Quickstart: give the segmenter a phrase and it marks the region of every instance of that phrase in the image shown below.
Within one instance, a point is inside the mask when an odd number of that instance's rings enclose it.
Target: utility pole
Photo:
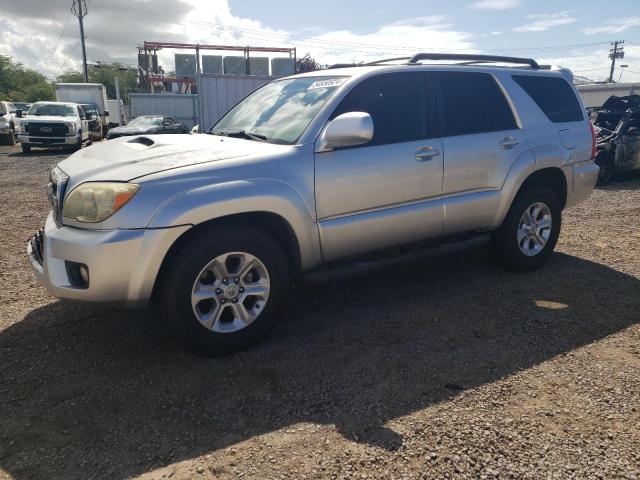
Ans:
[[[624,44],[624,40],[619,40],[611,43],[614,47],[610,50],[609,57],[611,60],[611,66],[610,73],[608,81],[610,84],[614,82],[613,78],[615,65],[615,60],[618,58],[624,58],[624,46],[621,45]]]
[[[74,15],[78,17],[79,23],[81,41],[83,62],[83,74],[85,83],[88,83],[88,70],[86,58],[85,39],[83,21],[84,15],[85,17],[87,13],[86,0],[73,0],[73,2],[71,10]]]

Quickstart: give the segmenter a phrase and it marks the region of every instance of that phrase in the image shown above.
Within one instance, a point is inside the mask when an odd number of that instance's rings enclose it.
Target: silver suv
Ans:
[[[349,267],[355,257],[377,252],[384,263],[392,247],[450,245],[482,235],[491,237],[496,257],[508,268],[523,272],[540,267],[551,255],[559,235],[562,211],[590,196],[598,176],[592,127],[568,73],[541,68],[534,60],[505,57],[421,54],[408,59],[312,72],[276,80],[258,89],[235,106],[206,134],[186,136],[153,135],[121,138],[79,151],[52,169],[49,192],[52,209],[44,228],[29,241],[27,248],[35,273],[53,295],[68,299],[155,306],[164,327],[180,342],[196,353],[215,356],[243,349],[262,339],[279,319],[291,283],[305,274]]]

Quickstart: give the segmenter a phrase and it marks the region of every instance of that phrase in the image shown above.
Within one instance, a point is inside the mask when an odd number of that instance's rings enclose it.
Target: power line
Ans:
[[[49,59],[50,61],[57,50],[58,47],[62,37],[64,34],[68,26],[71,19],[71,17],[69,17],[60,34],[55,46],[50,55]]]

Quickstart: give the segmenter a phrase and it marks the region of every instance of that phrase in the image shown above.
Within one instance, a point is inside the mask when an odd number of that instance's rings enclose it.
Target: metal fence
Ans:
[[[271,81],[275,77],[238,75],[234,76],[224,75],[200,75],[199,90],[201,96],[200,103],[202,107],[202,125],[203,129],[207,129],[211,126],[239,101],[257,88]]]
[[[130,93],[130,102],[131,118],[143,115],[162,115],[172,117],[178,121],[183,123],[190,129],[198,123],[198,96],[187,94],[161,94],[139,93]]]
[[[190,129],[195,125],[201,123],[202,129],[208,129],[232,107],[243,98],[257,88],[271,81],[274,77],[251,76],[239,75],[234,76],[224,75],[201,75],[199,85],[200,95],[159,93],[130,93],[130,119],[142,115],[163,115],[172,117],[183,123]],[[202,116],[198,114],[202,107]]]

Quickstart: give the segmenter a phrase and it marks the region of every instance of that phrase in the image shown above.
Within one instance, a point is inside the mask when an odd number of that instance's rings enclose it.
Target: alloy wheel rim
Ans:
[[[231,252],[217,256],[204,267],[197,276],[192,288],[191,299],[192,308],[195,316],[202,325],[209,330],[219,333],[232,333],[243,329],[255,321],[264,309],[268,300],[270,292],[270,280],[268,271],[263,263],[254,255],[244,252]]]
[[[526,209],[523,214],[518,225],[517,236],[518,245],[522,253],[528,256],[534,256],[540,253],[544,249],[547,244],[551,234],[552,224],[552,216],[549,208],[544,202],[535,202]]]

